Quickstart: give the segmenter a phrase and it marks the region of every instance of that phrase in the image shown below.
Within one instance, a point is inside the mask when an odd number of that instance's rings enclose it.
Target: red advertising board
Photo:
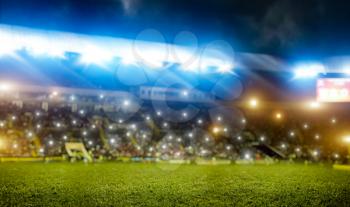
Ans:
[[[317,80],[317,101],[322,102],[350,102],[350,78],[322,78]]]

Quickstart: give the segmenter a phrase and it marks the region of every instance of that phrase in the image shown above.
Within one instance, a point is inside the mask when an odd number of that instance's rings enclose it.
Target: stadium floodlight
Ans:
[[[196,72],[211,72],[210,68],[215,68],[214,72],[219,73],[229,73],[233,70],[232,55],[218,48],[206,48],[204,53],[194,57],[194,63],[189,65],[187,58],[178,58],[183,56],[188,57],[188,54],[192,54],[192,48],[176,45],[164,43],[134,40],[130,40],[122,38],[117,38],[97,36],[82,35],[63,32],[31,29],[9,25],[0,25],[0,55],[14,54],[16,51],[23,50],[27,51],[32,56],[43,55],[52,57],[65,58],[65,53],[75,53],[80,55],[79,63],[88,64],[104,65],[116,59],[120,59],[122,64],[139,63],[156,69],[161,68],[166,63],[181,65],[186,70]],[[172,51],[177,51],[177,55],[165,55],[164,47]],[[199,62],[202,64],[197,64]]]
[[[313,78],[317,77],[320,73],[324,73],[325,71],[326,70],[324,65],[320,63],[304,63],[306,64],[301,64],[297,65],[294,69],[294,77],[298,79],[305,78]]]

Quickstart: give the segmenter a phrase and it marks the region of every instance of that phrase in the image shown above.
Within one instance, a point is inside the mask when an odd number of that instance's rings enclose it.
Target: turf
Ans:
[[[326,206],[350,206],[350,172],[333,170],[330,166],[311,165],[307,166],[294,164],[283,164],[266,166],[260,165],[243,166],[239,165],[217,166],[146,164],[99,163],[95,164],[70,163],[0,163],[0,206],[213,206]]]

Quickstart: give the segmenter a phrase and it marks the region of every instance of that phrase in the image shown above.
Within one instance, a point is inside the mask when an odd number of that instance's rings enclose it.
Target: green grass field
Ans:
[[[330,166],[308,166],[293,164],[283,164],[266,166],[260,165],[243,166],[239,165],[216,166],[178,165],[154,164],[138,164],[104,163],[94,164],[72,163],[0,163],[0,206],[120,206],[246,206],[350,206],[350,172],[333,170]]]

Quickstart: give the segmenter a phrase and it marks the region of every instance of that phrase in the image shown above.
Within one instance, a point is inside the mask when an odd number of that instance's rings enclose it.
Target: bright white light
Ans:
[[[85,137],[87,135],[87,131],[83,131],[82,135],[83,134]]]
[[[242,140],[242,138],[243,137],[239,136],[238,135],[237,140],[241,141],[239,140]]]
[[[17,143],[16,145],[15,143],[13,146],[14,149],[17,149],[18,147]]]
[[[16,116],[12,116],[11,118],[13,121],[17,119],[17,117]]]
[[[102,95],[101,93],[99,96],[100,99],[103,99],[104,97],[103,93]]]
[[[343,139],[344,142],[346,143],[350,143],[350,136],[345,136]]]
[[[320,139],[320,135],[316,134],[315,137],[316,140],[319,140]]]
[[[183,117],[187,117],[188,116],[187,112],[183,112],[182,115]]]
[[[265,141],[266,137],[265,139],[265,136],[260,136],[260,141],[263,141],[261,142]]]
[[[132,124],[131,127],[131,128],[135,130],[137,128],[136,124]]]
[[[129,106],[130,105],[130,101],[128,100],[124,100],[123,103],[124,106]]]
[[[303,127],[304,129],[308,129],[309,127],[309,125],[308,124],[304,124]]]
[[[163,125],[164,127],[168,127],[168,123],[164,122],[166,123],[163,123]]]
[[[340,157],[339,154],[334,154],[334,158],[338,159]]]
[[[49,143],[50,147],[51,146],[54,144],[53,140],[50,140]]]
[[[109,125],[108,127],[110,131],[111,130],[113,129],[113,125]]]
[[[5,125],[5,123],[1,121],[0,123],[0,127],[3,128]]]
[[[198,124],[202,124],[203,122],[202,118],[201,120],[200,118],[197,122]]]
[[[40,148],[39,151],[40,153],[44,153],[44,149],[42,148]]]
[[[74,95],[71,95],[70,98],[71,101],[75,101],[75,99],[76,99]]]
[[[113,59],[114,55],[108,51],[101,48],[95,47],[88,47],[83,51],[81,51],[81,53],[80,62],[84,64],[89,64],[104,65],[104,64],[109,62]]]
[[[118,123],[122,124],[120,123],[123,123],[123,121],[124,120],[120,119],[119,118]]]
[[[309,103],[309,107],[312,109],[316,109],[320,108],[321,104],[320,103],[316,101],[313,101]]]
[[[34,136],[33,135],[33,133],[32,132],[28,132],[27,136],[30,137]]]
[[[297,152],[301,152],[301,150],[298,146],[295,150]]]
[[[252,108],[256,108],[258,105],[258,100],[254,98],[253,98],[249,100],[249,106]]]
[[[152,118],[150,116],[146,116],[146,120],[148,121]]]
[[[36,126],[37,129],[40,129],[41,127],[40,123],[39,125],[38,123]]]
[[[312,152],[313,156],[315,156],[315,157],[319,155],[319,152],[316,150]]]
[[[153,147],[149,147],[149,151],[152,152],[153,151]]]
[[[251,155],[249,153],[245,153],[244,158],[247,160],[251,159]]]
[[[40,112],[36,112],[36,116],[38,117],[42,114]]]
[[[7,83],[0,83],[0,91],[5,91],[3,92],[10,91],[13,87],[11,84]]]
[[[216,134],[220,132],[220,128],[218,127],[214,127],[212,131],[214,131],[212,132]]]
[[[85,111],[83,110],[79,110],[79,113],[82,115],[84,115]]]
[[[75,121],[74,119],[72,122],[73,125],[76,125],[77,123],[76,119]]]
[[[183,90],[185,91],[182,91],[182,95],[186,97],[190,94],[189,93],[187,90]]]
[[[332,124],[336,124],[337,120],[336,118],[332,118],[331,121]]]
[[[162,146],[162,149],[166,149],[167,147],[164,143]]]
[[[295,134],[292,130],[289,135],[292,137],[296,136],[295,135]]]
[[[53,91],[51,95],[54,96],[52,97],[58,96],[58,92],[57,91]]]
[[[88,143],[90,146],[94,144],[93,143],[90,139],[90,141],[88,141]]]
[[[57,122],[59,123],[56,123],[56,127],[59,128],[61,127],[61,123]]]
[[[226,145],[226,150],[231,150],[231,146],[229,144],[227,147]]]
[[[286,144],[281,144],[281,148],[285,149],[287,147]]]
[[[147,136],[148,135],[144,134],[142,136],[143,139],[147,138]]]
[[[67,140],[68,138],[65,134],[63,137],[63,140]]]
[[[115,139],[111,138],[113,139],[110,139],[110,143],[113,144],[115,143]]]
[[[93,128],[91,129],[95,129],[96,127],[97,126],[93,124],[91,127]]]
[[[311,64],[302,64],[297,66],[294,70],[295,79],[296,78],[313,78],[317,76],[319,75],[317,74],[324,73],[325,71],[325,67],[323,64],[317,63],[313,63]]]
[[[207,136],[205,139],[206,142],[209,142],[210,140],[209,136],[208,138]]]
[[[222,117],[220,116],[218,116],[217,119],[217,121],[220,121],[218,122],[222,121]]]
[[[188,135],[191,139],[193,137],[193,133],[190,132]]]
[[[229,131],[228,130],[226,127],[222,130],[225,132]]]
[[[169,140],[172,140],[173,138],[172,134],[171,136],[170,134],[168,137]]]
[[[182,140],[182,138],[178,137],[177,140],[177,142],[181,142]]]
[[[241,122],[242,124],[246,124],[246,119],[242,119]]]
[[[162,112],[160,111],[158,111],[156,112],[157,116],[161,116],[162,114]]]
[[[127,137],[130,137],[131,135],[130,131],[129,133],[128,131],[126,134]]]

